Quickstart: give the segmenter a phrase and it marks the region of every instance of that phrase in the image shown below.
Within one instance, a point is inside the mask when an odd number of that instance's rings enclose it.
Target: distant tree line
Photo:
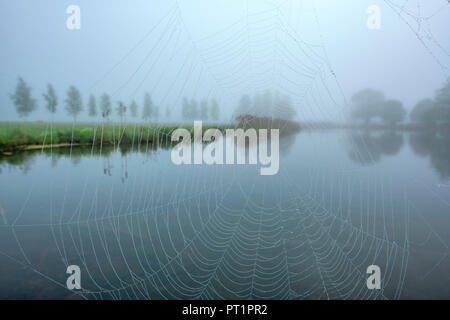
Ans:
[[[418,102],[413,109],[410,114],[410,119],[415,122],[421,122],[427,124],[433,125],[442,122],[450,123],[450,77],[441,89],[436,91],[435,95],[433,99],[425,99]]]
[[[379,91],[371,89],[364,89],[355,94],[351,99],[351,117],[356,120],[362,121],[368,126],[373,119],[378,118],[385,123],[394,126],[399,123],[405,121],[407,113],[401,102],[397,100],[390,99],[386,99],[383,93]],[[409,118],[412,122],[430,126],[442,123],[450,123],[450,77],[443,86],[443,87],[437,90],[433,99],[425,99],[418,102],[409,114]]]
[[[281,94],[277,91],[266,90],[265,92],[256,94],[252,97],[248,95],[243,95],[240,99],[239,103],[234,113],[235,118],[244,115],[277,119],[292,120],[296,115],[296,111],[289,96]]]
[[[123,101],[117,101],[117,106],[114,111],[123,123],[126,119],[128,112],[131,118],[137,119],[140,116],[144,121],[157,120],[160,116],[159,108],[153,101],[149,93],[145,93],[141,112],[139,112],[139,107],[135,100],[130,101],[129,108]],[[202,100],[199,105],[195,99],[187,100],[187,98],[183,98],[182,109],[182,117],[186,120],[211,120],[218,121],[220,114],[219,103],[214,99],[210,101]],[[28,116],[37,109],[37,101],[32,97],[31,88],[23,79],[19,77],[14,93],[10,95],[20,119]],[[87,104],[87,112],[89,117],[95,118],[100,115],[103,119],[108,120],[112,117],[113,111],[113,104],[109,95],[105,93],[99,98],[99,104],[97,107],[97,100],[94,95],[90,95]],[[76,121],[79,116],[84,110],[84,106],[82,96],[79,90],[74,86],[70,86],[66,93],[66,97],[64,100],[64,106],[67,113]],[[43,96],[46,108],[51,115],[53,122],[54,116],[58,109],[59,101],[52,84],[48,84],[47,89]],[[170,109],[166,108],[165,117],[170,117]]]
[[[188,99],[184,96],[182,103],[182,115],[183,119],[188,120],[200,120],[204,121],[211,120],[215,121],[219,120],[220,112],[219,106],[218,102],[214,99],[210,101],[204,99],[199,103],[194,99]]]

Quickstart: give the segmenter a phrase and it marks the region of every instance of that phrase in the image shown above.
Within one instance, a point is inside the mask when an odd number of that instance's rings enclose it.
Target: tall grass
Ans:
[[[193,133],[193,124],[154,124],[132,123],[113,123],[109,122],[91,123],[53,123],[55,124],[40,122],[0,122],[0,150],[4,151],[20,149],[31,146],[42,146],[66,144],[94,145],[141,144],[143,143],[150,144],[165,142],[169,143],[172,132],[178,128],[185,128]],[[213,127],[223,131],[227,128],[231,128],[236,126],[231,124],[209,125],[203,124],[203,131]]]

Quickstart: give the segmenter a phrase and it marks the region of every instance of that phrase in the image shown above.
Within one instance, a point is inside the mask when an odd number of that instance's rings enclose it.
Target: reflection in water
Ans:
[[[448,271],[450,260],[443,260],[441,255],[447,255],[450,224],[448,206],[416,186],[403,183],[411,173],[401,162],[387,161],[364,172],[353,170],[342,174],[340,164],[348,159],[348,153],[339,143],[340,136],[310,134],[298,139],[290,135],[280,140],[280,153],[288,156],[281,160],[279,175],[261,177],[252,166],[175,166],[170,160],[170,152],[156,147],[138,149],[131,147],[94,149],[88,148],[59,149],[28,151],[0,157],[0,167],[30,165],[26,176],[15,170],[6,170],[1,174],[0,195],[1,214],[0,225],[0,264],[4,270],[0,275],[0,298],[69,298],[74,292],[65,289],[67,265],[75,264],[82,268],[82,291],[75,293],[86,298],[127,299],[253,299],[322,299],[449,298],[450,292],[440,285],[449,278],[441,269]],[[366,155],[366,164],[397,153],[403,144],[401,132],[359,132],[352,136],[352,155],[359,159]],[[366,290],[366,269],[369,264],[379,265],[384,273],[383,290]],[[420,165],[421,174],[433,183],[438,179],[418,158],[410,155],[411,166]],[[393,173],[386,178],[380,174],[380,168]],[[447,198],[447,189],[440,188],[440,195]],[[426,146],[420,146],[426,156],[429,152]],[[72,156],[81,159],[75,167]],[[427,212],[426,219],[422,219],[422,212]]]
[[[378,162],[386,155],[395,155],[399,153],[404,144],[403,134],[395,131],[388,131],[381,133],[375,133],[367,130],[365,131],[352,132],[349,137],[351,148],[348,154],[350,159],[354,162],[360,165],[372,165]],[[450,135],[442,131],[429,130],[425,131],[415,132],[409,134],[409,144],[416,155],[423,157],[429,157],[431,166],[444,181],[450,179]]]
[[[0,172],[7,165],[16,167],[24,173],[28,173],[34,164],[36,156],[43,154],[50,158],[52,167],[56,168],[61,158],[69,158],[74,166],[78,166],[84,156],[102,157],[104,164],[104,174],[111,176],[113,167],[110,162],[111,155],[117,149],[122,155],[121,171],[123,176],[122,181],[128,178],[127,162],[127,155],[134,153],[142,153],[147,155],[146,162],[161,149],[170,149],[170,145],[160,144],[141,148],[137,148],[130,145],[123,145],[119,147],[105,146],[101,149],[84,146],[69,148],[62,148],[20,151],[9,154],[0,154]],[[393,156],[399,153],[404,144],[403,134],[396,131],[375,132],[367,130],[363,131],[354,131],[349,134],[350,148],[348,155],[352,161],[362,166],[373,165],[377,163],[385,156]],[[442,180],[450,180],[450,136],[444,132],[428,131],[409,134],[409,144],[416,155],[423,157],[430,157],[431,166],[439,175]],[[285,156],[290,154],[297,138],[297,133],[280,137],[280,155]],[[252,147],[247,144],[246,148]]]
[[[66,159],[70,159],[73,167],[77,167],[81,162],[84,157],[99,157],[103,158],[103,171],[105,175],[112,176],[112,171],[113,167],[110,158],[118,150],[122,157],[121,170],[122,168],[123,181],[128,177],[127,162],[127,155],[134,153],[140,153],[145,154],[147,159],[156,154],[158,149],[167,149],[170,147],[164,143],[160,145],[149,145],[148,147],[138,148],[128,145],[122,145],[115,148],[112,146],[103,146],[102,148],[86,146],[69,147],[55,148],[53,150],[49,148],[32,150],[19,151],[12,153],[0,154],[0,173],[3,168],[9,166],[17,168],[26,175],[31,170],[36,158],[42,155],[50,159],[52,168],[57,168],[59,160]]]
[[[279,146],[280,150],[280,155],[285,156],[289,155],[290,154],[295,143],[296,142],[297,134],[293,134],[281,137],[280,138],[280,142]]]
[[[31,151],[30,149],[30,152],[17,152],[9,154],[0,154],[0,174],[5,164],[16,167],[24,173],[28,173],[34,163],[34,157],[30,155],[33,153],[37,154],[36,150]]]
[[[348,154],[350,159],[356,163],[362,165],[372,165],[380,161],[383,155],[396,155],[401,149],[404,143],[403,135],[395,131],[387,131],[380,134],[376,134],[367,130],[363,132],[353,132],[350,136],[351,149]]]
[[[409,140],[411,147],[416,154],[423,157],[429,157],[431,165],[439,175],[442,180],[450,180],[450,136],[444,132],[428,131],[417,133],[410,134]]]
[[[169,150],[172,146],[168,144],[157,144],[139,148],[134,147],[131,145],[121,145],[115,148],[112,146],[103,146],[102,148],[86,146],[79,146],[71,148],[69,147],[55,148],[52,150],[48,148],[44,149],[28,150],[5,154],[0,154],[0,170],[7,165],[19,168],[25,174],[30,170],[34,163],[36,157],[42,154],[51,159],[51,166],[56,169],[59,159],[64,158],[69,158],[74,167],[78,166],[84,157],[102,157],[104,164],[104,175],[112,175],[112,167],[110,159],[112,154],[118,149],[122,157],[122,161],[121,165],[123,174],[123,179],[126,179],[128,175],[127,170],[127,155],[135,153],[141,153],[147,155],[146,160],[148,160],[157,153],[159,149]],[[292,151],[292,147],[295,143],[297,134],[280,136],[280,154],[286,156]],[[257,146],[249,145],[247,138],[245,146],[247,152],[246,156],[248,157],[248,150]]]

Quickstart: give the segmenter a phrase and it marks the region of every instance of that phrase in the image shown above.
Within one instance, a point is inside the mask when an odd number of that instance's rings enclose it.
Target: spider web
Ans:
[[[21,210],[11,224],[1,226],[11,232],[19,249],[20,258],[2,253],[65,289],[65,279],[42,271],[20,239],[31,230],[38,229],[51,236],[53,246],[64,265],[78,264],[83,272],[82,289],[73,293],[85,298],[102,299],[397,299],[402,295],[409,254],[409,202],[405,195],[400,205],[394,200],[388,184],[382,179],[302,167],[303,176],[309,177],[309,187],[305,190],[296,184],[297,175],[280,169],[279,178],[253,177],[239,167],[182,167],[173,179],[172,167],[159,167],[151,155],[160,152],[147,143],[142,143],[150,133],[143,127],[121,122],[119,132],[133,125],[135,134],[130,152],[140,153],[140,172],[129,166],[126,155],[112,161],[120,162],[122,185],[106,184],[98,177],[80,177],[81,184],[74,184],[70,170],[66,173],[63,199],[53,199],[54,184],[50,178],[49,222],[21,223],[30,195],[36,191],[32,185]],[[318,120],[343,118],[346,101],[338,80],[328,60],[317,12],[312,10],[320,34],[318,43],[310,43],[294,28],[286,14],[286,8],[292,8],[294,1],[285,1],[266,10],[255,13],[248,4],[242,18],[204,39],[194,40],[189,32],[178,1],[117,63],[92,85],[91,90],[116,83],[112,96],[134,98],[144,85],[159,103],[174,111],[186,93],[196,98],[202,92],[209,92],[208,98],[217,96],[221,105],[235,106],[237,97],[246,92],[259,93],[269,87],[290,95],[296,104],[303,106],[299,115]],[[382,290],[368,290],[366,268],[372,264],[383,264]],[[412,17],[423,26],[434,16],[416,16],[403,4],[384,0],[405,21]],[[432,37],[429,29],[420,26],[418,33],[427,35],[420,40],[432,54],[428,41],[447,54]],[[115,169],[107,156],[96,158],[106,174]],[[97,122],[94,142],[102,138],[104,122]],[[128,77],[119,80],[113,75],[121,69],[131,70]],[[97,149],[92,143],[91,156],[100,156],[105,148]],[[323,110],[321,106],[335,105],[335,113]],[[113,146],[114,153],[120,149],[120,134]],[[299,7],[307,6],[307,2],[299,1]],[[208,171],[207,177],[201,174],[202,169]]]
[[[448,49],[443,46],[435,35],[433,21],[437,17],[446,15],[450,9],[448,1],[434,1],[433,11],[428,11],[424,10],[422,1],[418,0],[395,0],[383,0],[386,4],[415,35],[418,40],[427,52],[435,61],[440,67],[445,75],[449,76],[449,65],[445,61],[450,55]]]

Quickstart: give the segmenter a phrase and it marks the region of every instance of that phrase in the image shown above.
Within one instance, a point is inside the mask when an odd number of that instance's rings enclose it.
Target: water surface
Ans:
[[[170,161],[170,149],[150,146],[94,149],[90,148],[70,148],[22,152],[0,158],[0,267],[0,298],[170,299],[216,299],[229,298],[248,299],[359,299],[450,298],[449,280],[450,204],[450,143],[447,138],[433,134],[418,133],[346,131],[303,132],[280,140],[280,170],[276,176],[260,176],[258,165],[176,166]],[[66,288],[67,265],[81,266],[83,290],[71,291]],[[368,290],[366,268],[373,264],[380,266],[382,273],[382,290]]]

